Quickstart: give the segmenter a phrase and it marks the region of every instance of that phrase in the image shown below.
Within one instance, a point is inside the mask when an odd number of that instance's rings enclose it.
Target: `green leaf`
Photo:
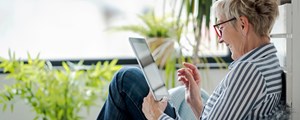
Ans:
[[[206,10],[205,8],[206,22],[206,26],[209,27],[210,19],[210,9],[212,4],[212,0],[206,0],[205,2]]]
[[[78,66],[82,66],[84,62],[84,60],[80,60],[77,64]]]
[[[103,69],[107,69],[108,66],[109,68],[109,62],[107,61],[105,61],[102,66],[103,66]]]
[[[11,62],[10,61],[4,69],[4,72],[13,72],[13,63]]]
[[[95,71],[98,72],[100,71],[101,67],[101,62],[97,62],[96,66],[95,67]]]
[[[5,68],[7,66],[8,62],[6,59],[3,58],[1,59],[0,68]]]
[[[190,4],[190,0],[185,0],[186,10],[186,19],[187,19],[185,24],[188,25],[189,21],[189,17],[192,10],[192,8]]]
[[[195,6],[195,0],[191,0],[190,6],[190,10],[191,14],[194,14]],[[198,0],[199,4],[201,1],[202,0]]]
[[[58,118],[59,120],[62,119],[62,118],[64,114],[64,110],[62,109],[60,110],[59,110],[58,114]]]
[[[93,106],[96,100],[103,97],[102,90],[107,91],[109,82],[108,81],[98,80],[106,78],[110,80],[116,68],[121,68],[117,65],[117,59],[110,61],[112,62],[105,61],[103,65],[99,62],[91,67],[85,71],[83,70],[71,72],[70,68],[64,61],[62,64],[63,70],[54,68],[52,68],[51,62],[47,61],[41,60],[37,57],[33,62],[28,52],[29,62],[25,64],[16,60],[10,60],[0,59],[4,62],[1,62],[0,64],[2,68],[12,72],[8,73],[6,77],[10,77],[17,80],[11,85],[4,85],[4,92],[0,92],[0,104],[3,104],[2,111],[6,110],[9,106],[12,112],[15,109],[14,106],[15,105],[13,99],[16,97],[26,101],[32,107],[36,114],[36,117],[33,119],[58,119],[58,113],[61,118],[59,119],[76,119],[82,118],[78,114],[82,108]],[[86,91],[90,91],[88,95],[87,95]],[[92,74],[96,75],[91,77],[91,73]],[[83,64],[83,60],[82,62],[78,64]],[[77,104],[81,103],[81,105]],[[10,58],[14,59],[13,57]],[[6,100],[8,103],[7,105]]]
[[[70,73],[70,69],[66,62],[62,62],[62,65],[66,72],[69,73]]]
[[[11,50],[9,49],[8,51],[9,59],[11,59]]]
[[[119,31],[130,31],[134,32],[143,36],[145,36],[149,33],[149,29],[148,31],[145,27],[138,25],[128,25],[124,26],[112,28],[112,30]]]
[[[176,63],[176,59],[173,59],[169,58],[167,63],[166,64],[166,68],[165,72],[166,76],[167,88],[171,87],[171,88],[175,87],[175,81],[176,83],[175,79]],[[169,82],[171,79],[171,85]]]
[[[113,59],[110,63],[110,65],[108,66],[113,67],[117,64],[118,60],[117,59]]]
[[[39,60],[40,53],[38,53],[38,54],[35,59],[35,60]]]
[[[12,113],[14,110],[14,105],[12,104],[10,104],[10,109]]]
[[[45,64],[45,61],[39,61],[37,62],[38,64],[36,65],[40,68],[43,68]]]
[[[33,61],[30,54],[27,52],[28,62],[28,64],[32,64],[33,62]]]
[[[49,70],[52,70],[53,68],[52,63],[50,61],[46,61],[46,64]]]
[[[7,105],[8,104],[3,104],[2,111],[6,111]]]
[[[38,120],[39,118],[38,114],[37,116],[35,116],[33,120]]]

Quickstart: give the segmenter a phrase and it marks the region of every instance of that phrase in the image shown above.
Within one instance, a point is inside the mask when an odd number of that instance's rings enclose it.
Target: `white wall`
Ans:
[[[292,89],[292,107],[293,111],[292,118],[294,120],[299,120],[300,118],[300,96],[298,92],[300,91],[300,62],[300,56],[299,52],[300,42],[300,22],[299,24],[300,18],[300,4],[299,0],[292,0],[293,10],[292,14],[293,18],[292,23],[293,24],[292,31],[292,61],[291,59],[292,67],[291,71]]]
[[[221,70],[215,69],[211,69],[206,72],[202,70],[200,70],[200,72],[202,80],[202,88],[208,92],[209,94],[213,94],[212,93],[215,88],[221,81],[226,75],[229,70],[224,70],[226,69]]]

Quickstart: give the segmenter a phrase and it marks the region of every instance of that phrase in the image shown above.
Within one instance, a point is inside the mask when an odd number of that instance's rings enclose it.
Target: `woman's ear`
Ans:
[[[247,17],[243,16],[242,16],[238,19],[240,19],[240,26],[239,26],[242,32],[242,33],[244,36],[248,34],[249,29],[249,25],[250,25]]]

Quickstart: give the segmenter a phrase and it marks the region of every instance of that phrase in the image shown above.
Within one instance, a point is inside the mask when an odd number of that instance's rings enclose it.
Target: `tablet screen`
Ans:
[[[130,38],[130,42],[133,49],[135,53],[140,66],[141,67],[148,84],[153,93],[154,97],[157,100],[161,100],[165,95],[166,97],[168,96],[168,92],[165,86],[165,84],[161,77],[160,72],[152,56],[149,48],[145,40],[146,39],[138,38]]]

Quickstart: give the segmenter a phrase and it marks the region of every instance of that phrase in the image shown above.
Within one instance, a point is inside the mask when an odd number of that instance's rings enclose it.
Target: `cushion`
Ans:
[[[169,90],[170,96],[170,101],[176,109],[178,112],[181,118],[185,120],[194,120],[196,119],[193,112],[185,100],[185,87],[183,86],[178,86],[180,87],[176,87]],[[205,104],[209,97],[208,93],[205,90],[201,89],[201,95],[203,104]]]

